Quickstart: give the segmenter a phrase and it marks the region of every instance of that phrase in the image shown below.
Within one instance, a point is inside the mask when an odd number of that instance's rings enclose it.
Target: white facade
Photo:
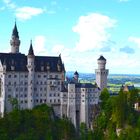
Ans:
[[[81,123],[85,123],[89,129],[90,128],[92,127],[93,116],[94,114],[93,110],[95,105],[98,105],[99,101],[100,91],[100,89],[95,85],[88,83],[68,83],[64,90],[61,93],[61,116],[64,117],[68,117],[73,123],[77,129],[79,127]]]

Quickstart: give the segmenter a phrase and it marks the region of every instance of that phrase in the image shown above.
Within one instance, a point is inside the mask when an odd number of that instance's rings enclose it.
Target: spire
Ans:
[[[12,34],[10,42],[11,48],[11,53],[19,53],[19,49],[20,43],[19,36],[17,28],[16,21],[15,22],[15,23]]]
[[[29,52],[28,50],[28,55],[34,55],[33,46],[32,45],[32,41],[31,39],[30,45]]]
[[[19,38],[17,27],[16,22],[15,20],[15,24],[12,34],[12,36],[16,36],[14,37]]]

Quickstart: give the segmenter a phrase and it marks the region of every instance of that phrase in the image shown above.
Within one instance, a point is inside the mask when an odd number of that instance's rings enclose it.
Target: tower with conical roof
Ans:
[[[96,82],[99,88],[102,90],[107,87],[107,83],[108,69],[106,69],[105,65],[106,67],[106,59],[101,55],[97,61],[98,63],[98,69],[95,70],[96,78]]]
[[[15,24],[12,34],[10,42],[11,48],[11,53],[19,53],[19,49],[20,43],[19,36],[17,28],[16,21]]]
[[[34,71],[35,67],[34,61],[35,59],[32,43],[32,42],[31,40],[30,46],[27,57],[27,62],[28,76],[28,109],[32,109],[34,106],[34,83],[35,69]]]

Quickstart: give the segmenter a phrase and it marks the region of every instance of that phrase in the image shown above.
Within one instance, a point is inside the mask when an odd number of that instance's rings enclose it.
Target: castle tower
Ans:
[[[35,58],[33,49],[32,44],[32,40],[30,46],[29,51],[27,57],[27,61],[28,75],[28,109],[32,109],[34,106],[34,76],[35,70],[34,69],[35,67],[34,62]]]
[[[11,53],[19,53],[19,49],[20,43],[18,32],[16,24],[16,21],[15,24],[12,34],[10,42],[11,48]]]
[[[98,64],[98,69],[95,70],[96,78],[96,82],[99,88],[102,90],[107,87],[107,83],[108,69],[105,68],[106,64],[106,59],[101,55],[99,59],[97,60]]]
[[[74,73],[74,80],[77,84],[78,83],[79,75],[77,71]]]
[[[74,125],[76,128],[76,102],[75,97],[76,99],[75,90],[75,84],[73,83],[69,83],[68,86],[68,98],[67,113],[67,117],[70,118],[71,121]]]

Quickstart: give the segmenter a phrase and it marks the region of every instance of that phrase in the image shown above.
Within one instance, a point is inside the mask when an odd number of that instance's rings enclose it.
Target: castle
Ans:
[[[35,105],[46,104],[53,107],[55,114],[59,117],[68,117],[77,128],[83,121],[88,127],[90,127],[94,116],[93,107],[99,103],[99,97],[101,90],[107,86],[107,80],[108,70],[105,70],[106,60],[102,55],[98,60],[98,69],[95,70],[96,74],[96,84],[86,83],[80,83],[78,79],[80,74],[76,71],[72,80],[68,81],[65,80],[65,68],[60,55],[56,57],[44,56],[35,56],[32,43],[31,41],[29,48],[28,55],[22,54],[20,51],[20,43],[19,34],[17,29],[16,22],[15,24],[10,41],[11,49],[11,53],[0,53],[0,113],[3,118],[5,112],[10,112],[13,108],[12,99],[16,99],[19,109],[32,109]]]

